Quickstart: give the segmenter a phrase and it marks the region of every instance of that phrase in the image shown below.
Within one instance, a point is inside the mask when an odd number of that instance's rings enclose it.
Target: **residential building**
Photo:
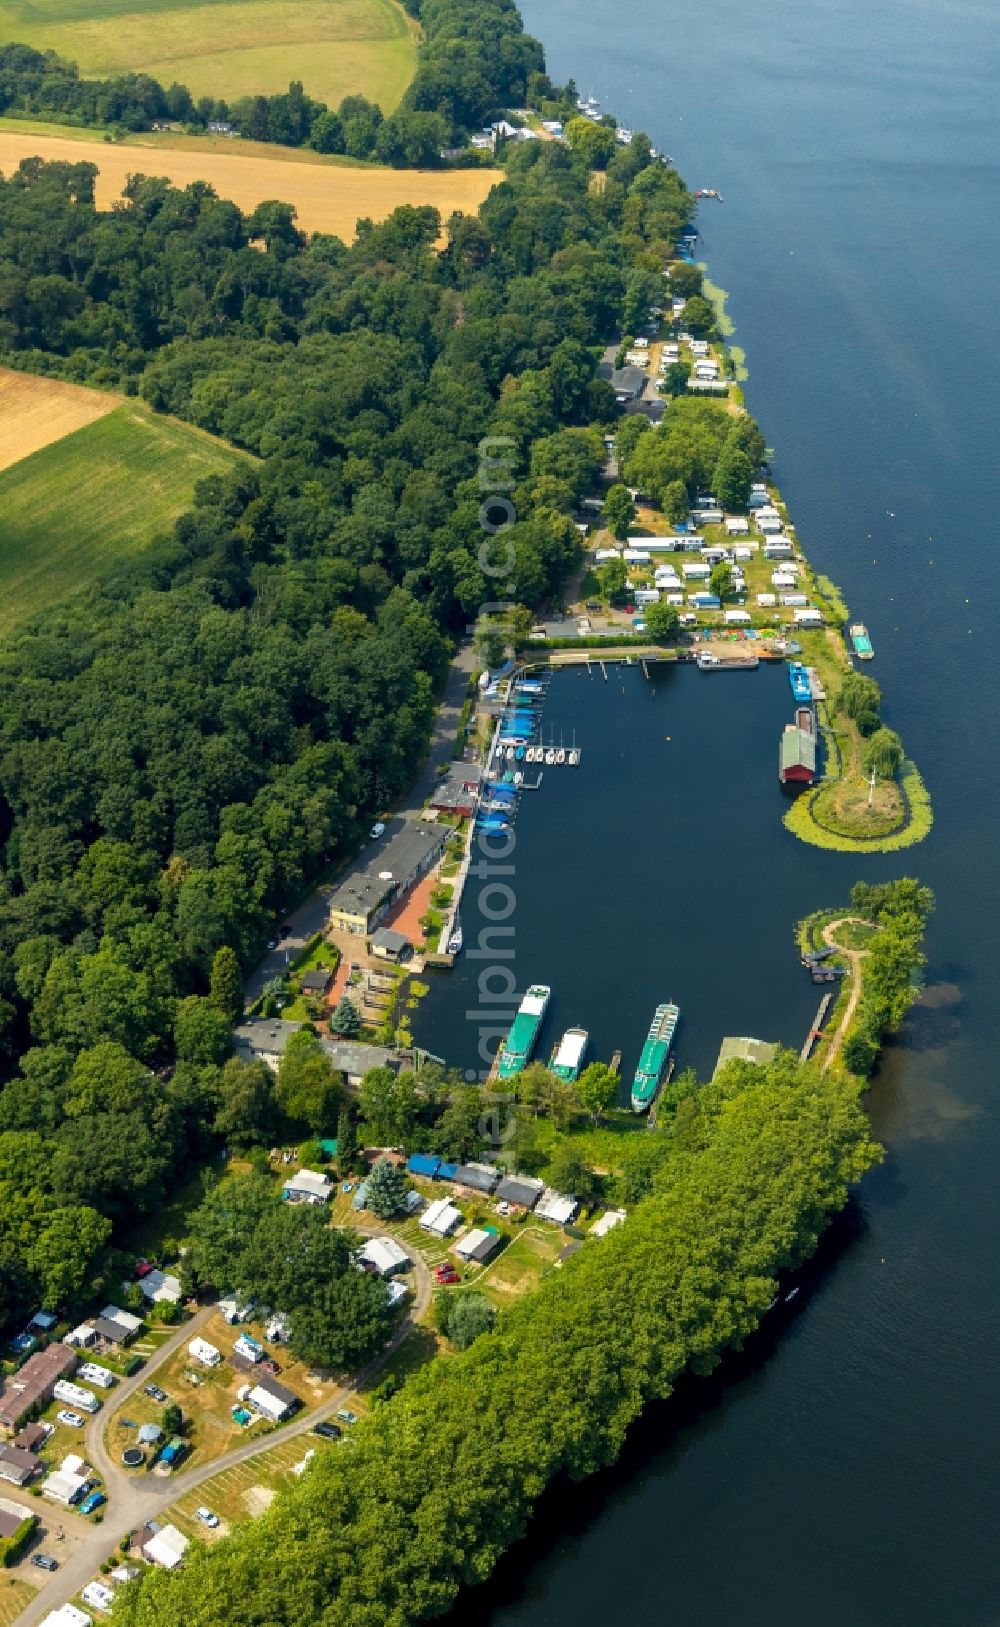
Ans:
[[[260,1060],[276,1071],[289,1041],[304,1025],[277,1019],[259,1019],[250,1019],[235,1028],[233,1036],[235,1051],[245,1060]],[[321,1037],[320,1044],[334,1067],[344,1074],[347,1084],[356,1088],[365,1072],[374,1067],[388,1066],[398,1073],[404,1066],[408,1058],[396,1051],[359,1041],[334,1040]]]
[[[492,1194],[498,1184],[499,1178],[498,1172],[491,1166],[475,1162],[458,1165],[453,1178],[455,1184],[465,1188],[470,1192]]]
[[[183,1295],[178,1277],[155,1268],[139,1280],[139,1285],[144,1297],[152,1303],[161,1302],[180,1303]]]
[[[487,1263],[502,1246],[504,1240],[500,1234],[480,1228],[475,1228],[455,1244],[455,1252],[463,1259],[470,1263],[481,1264]]]
[[[589,1235],[593,1237],[602,1237],[617,1226],[624,1222],[626,1218],[626,1211],[622,1209],[606,1210],[591,1227]]]
[[[94,1325],[96,1333],[101,1344],[115,1349],[126,1346],[134,1335],[119,1320],[100,1316],[95,1321]]]
[[[0,1540],[6,1540],[15,1535],[27,1520],[36,1518],[27,1507],[17,1502],[0,1497]]]
[[[405,935],[390,928],[378,928],[372,934],[369,940],[369,947],[372,954],[378,958],[397,963],[410,956],[413,946]]]
[[[317,967],[305,973],[301,980],[301,990],[304,995],[322,996],[327,993],[333,978],[333,972],[327,967]]]
[[[383,1277],[388,1277],[398,1272],[410,1269],[412,1262],[404,1249],[393,1239],[389,1237],[370,1238],[359,1251],[358,1259],[368,1269]]]
[[[47,1349],[35,1352],[18,1370],[0,1381],[0,1436],[13,1435],[32,1409],[51,1400],[58,1381],[75,1370],[77,1359],[73,1349],[62,1343],[53,1343]]]
[[[462,1221],[461,1213],[448,1198],[442,1198],[429,1205],[420,1219],[419,1224],[421,1228],[440,1237],[445,1237],[451,1234]]]
[[[41,1423],[31,1423],[23,1427],[15,1437],[12,1444],[21,1449],[33,1453],[39,1451],[53,1432],[54,1426]]]
[[[284,1182],[281,1194],[285,1200],[292,1203],[323,1204],[328,1201],[334,1186],[328,1178],[318,1172],[303,1168]]]
[[[242,1387],[239,1392],[240,1399],[247,1401],[251,1406],[265,1417],[275,1422],[282,1421],[293,1413],[300,1404],[299,1398],[290,1390],[268,1375],[264,1375],[251,1387]]]
[[[181,1564],[186,1550],[189,1545],[189,1539],[170,1523],[161,1527],[144,1542],[141,1551],[148,1561],[168,1570],[173,1570]]]
[[[34,1452],[21,1448],[13,1443],[0,1448],[0,1478],[18,1486],[25,1486],[39,1473],[43,1466],[42,1461]]]
[[[391,907],[436,862],[451,831],[449,826],[406,820],[402,829],[379,848],[370,868],[345,879],[331,901],[329,923],[331,930],[367,937]]]
[[[513,1174],[502,1179],[496,1187],[494,1195],[498,1201],[506,1203],[513,1208],[529,1211],[533,1210],[544,1192],[544,1183],[536,1178]]]
[[[601,363],[598,368],[598,374],[611,384],[619,404],[638,400],[642,395],[647,383],[647,375],[644,368],[630,364],[620,368],[614,368],[610,363]]]
[[[88,1465],[79,1455],[69,1454],[64,1459],[60,1467],[45,1480],[42,1486],[42,1491],[45,1496],[65,1506],[71,1506],[82,1498],[90,1487],[92,1482],[92,1474]]]
[[[546,1188],[533,1211],[539,1217],[563,1226],[571,1224],[579,1211],[579,1203],[574,1197],[560,1193],[550,1188]]]
[[[88,1348],[96,1344],[98,1335],[94,1324],[85,1322],[79,1325],[65,1336],[64,1342],[74,1348]]]
[[[100,1314],[101,1318],[119,1323],[127,1332],[130,1337],[138,1333],[142,1327],[142,1319],[134,1314],[112,1304],[104,1307]]]

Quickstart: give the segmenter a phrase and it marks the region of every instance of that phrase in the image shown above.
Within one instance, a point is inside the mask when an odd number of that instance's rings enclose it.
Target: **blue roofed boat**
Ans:
[[[797,662],[792,662],[789,667],[789,679],[792,692],[796,702],[808,704],[812,699],[812,691],[808,671],[805,666]]]

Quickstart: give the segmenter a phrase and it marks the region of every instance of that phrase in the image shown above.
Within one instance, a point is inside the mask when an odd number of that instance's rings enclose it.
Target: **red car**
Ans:
[[[135,1269],[135,1274],[136,1278],[143,1278],[155,1269],[154,1265],[146,1259],[141,1259],[136,1262]]]
[[[454,1267],[448,1264],[442,1264],[435,1268],[435,1280],[439,1285],[452,1284],[459,1281],[459,1276]]]
[[[281,1371],[281,1367],[279,1363],[273,1359],[268,1358],[263,1360],[261,1364],[264,1369],[273,1375],[278,1375]]]

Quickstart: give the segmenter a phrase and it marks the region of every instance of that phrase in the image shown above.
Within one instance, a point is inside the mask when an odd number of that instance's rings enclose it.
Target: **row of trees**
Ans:
[[[862,763],[865,773],[886,779],[894,778],[898,773],[903,760],[902,741],[896,732],[881,723],[881,689],[875,680],[863,674],[852,672],[846,675],[835,700],[835,710],[852,720],[863,738]]]
[[[767,1068],[737,1069],[708,1090],[697,1148],[677,1140],[672,1158],[655,1174],[652,1193],[617,1231],[581,1250],[529,1298],[500,1313],[493,1332],[476,1329],[477,1313],[453,1311],[460,1340],[475,1332],[465,1352],[424,1369],[358,1427],[349,1454],[328,1453],[263,1516],[208,1553],[193,1551],[177,1577],[158,1573],[120,1594],[116,1609],[128,1627],[211,1627],[246,1612],[248,1598],[269,1627],[408,1624],[445,1611],[462,1584],[483,1581],[504,1549],[519,1537],[541,1491],[560,1473],[580,1478],[615,1460],[629,1426],[650,1399],[667,1396],[685,1368],[706,1372],[753,1330],[774,1295],[776,1274],[794,1268],[809,1254],[831,1213],[845,1202],[849,1187],[878,1156],[852,1087],[783,1056]]]
[[[851,891],[851,906],[858,915],[875,923],[878,929],[867,948],[862,971],[863,991],[854,1030],[844,1045],[843,1058],[847,1067],[866,1078],[872,1072],[885,1036],[896,1032],[918,993],[925,957],[922,947],[927,919],[934,907],[933,891],[910,877],[878,884],[858,882]]]

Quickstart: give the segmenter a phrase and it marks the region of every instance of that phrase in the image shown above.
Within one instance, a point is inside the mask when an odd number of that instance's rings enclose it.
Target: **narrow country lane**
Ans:
[[[429,1268],[419,1255],[413,1261],[416,1283],[412,1306],[386,1346],[329,1399],[277,1431],[237,1447],[219,1458],[182,1473],[160,1479],[150,1474],[135,1480],[112,1462],[103,1447],[101,1415],[90,1425],[86,1442],[90,1459],[104,1476],[110,1500],[103,1523],[90,1529],[85,1539],[17,1617],[11,1627],[35,1627],[47,1613],[72,1599],[98,1571],[100,1565],[123,1536],[152,1518],[160,1517],[169,1506],[203,1483],[230,1468],[264,1454],[289,1439],[310,1432],[315,1425],[349,1403],[374,1378],[425,1313],[430,1303],[432,1288]],[[114,1391],[117,1403],[151,1380],[168,1356],[208,1319],[215,1307],[204,1307],[166,1342],[139,1375]],[[370,1234],[379,1228],[359,1225],[356,1229]]]

